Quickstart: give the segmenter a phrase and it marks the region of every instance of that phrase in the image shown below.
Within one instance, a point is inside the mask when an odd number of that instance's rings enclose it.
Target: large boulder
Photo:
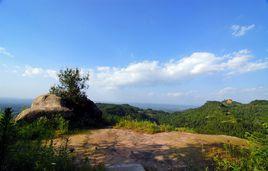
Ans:
[[[53,94],[45,94],[47,95],[42,95],[33,100],[31,107],[22,111],[19,115],[16,116],[15,120],[18,121],[32,121],[37,119],[41,117],[45,117],[50,118],[56,115],[60,115],[71,122],[76,122],[83,123],[83,125],[90,126],[90,124],[94,123],[101,120],[102,114],[102,113],[97,107],[94,102],[88,99],[85,103],[82,108],[83,108],[82,113],[75,113],[72,107],[73,106],[67,105],[66,101],[59,97]]]
[[[50,117],[56,114],[59,114],[65,118],[67,118],[74,114],[73,113],[67,106],[66,106],[64,101],[59,97],[53,94],[45,94],[47,95],[43,95],[39,96],[33,100],[31,107],[22,111],[19,115],[17,115],[15,119],[16,121],[23,120],[28,121],[32,121],[38,118],[43,116]]]

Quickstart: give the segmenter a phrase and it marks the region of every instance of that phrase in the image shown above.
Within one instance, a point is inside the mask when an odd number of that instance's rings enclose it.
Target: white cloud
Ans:
[[[191,91],[182,91],[170,92],[166,93],[166,96],[169,97],[177,98],[178,97],[184,97],[191,96],[191,97],[197,94],[198,94],[198,92],[193,90],[189,90]]]
[[[237,93],[252,93],[262,91],[264,91],[268,93],[268,89],[262,86],[258,86],[260,87],[243,88],[242,88],[226,87],[220,90],[219,90],[217,94],[220,95],[236,94]]]
[[[58,71],[49,69],[45,69],[38,67],[36,67],[26,66],[22,74],[22,76],[27,77],[40,76],[47,77],[55,79],[57,79],[57,72]]]
[[[217,73],[221,73],[225,75],[229,75],[240,74],[257,70],[264,69],[268,68],[268,61],[254,61],[254,56],[251,55],[249,50],[245,49],[240,51],[225,55],[221,57],[215,55],[215,54],[207,52],[196,52],[189,56],[184,57],[178,60],[173,60],[166,63],[161,63],[157,61],[145,61],[134,63],[132,63],[125,67],[120,68],[118,67],[99,67],[94,71],[92,73],[92,78],[91,82],[95,85],[112,89],[119,87],[125,86],[156,85],[170,83],[178,83],[181,81],[200,75],[204,75]]]
[[[14,56],[3,47],[0,47],[0,55],[7,56],[5,57],[13,58]]]
[[[224,88],[220,90],[219,90],[217,94],[221,96],[226,95],[232,93],[236,93],[234,92],[238,89],[231,87],[226,87]]]
[[[217,73],[227,76],[232,76],[236,74],[240,74],[257,70],[268,68],[268,61],[262,61],[254,60],[254,56],[252,56],[249,50],[245,49],[233,53],[220,56],[216,56],[215,54],[207,52],[196,52],[190,55],[177,60],[172,60],[165,63],[161,63],[158,61],[143,61],[135,63],[131,63],[124,67],[114,67],[102,66],[95,69],[81,69],[82,74],[89,73],[90,77],[90,85],[93,87],[109,90],[114,90],[118,88],[127,87],[152,86],[178,84],[186,80],[202,75],[209,75]],[[57,79],[57,74],[56,70],[46,69],[27,66],[21,75],[30,77],[37,76],[49,77],[50,78]],[[180,93],[170,93],[169,96],[180,96]]]
[[[244,25],[246,26],[238,25],[232,25],[231,27],[232,32],[233,30],[232,34],[233,36],[238,37],[245,35],[248,31],[254,28],[256,26],[253,24],[249,25]]]
[[[54,79],[58,79],[57,72],[56,70],[47,69],[46,71],[47,77],[53,78]]]
[[[184,95],[182,92],[170,92],[166,94],[168,95],[166,96],[175,97],[180,97]]]
[[[27,66],[23,74],[21,75],[26,76],[32,76],[39,75],[43,73],[43,69],[42,68],[32,67],[31,66]]]
[[[231,98],[238,101],[245,102],[249,102],[256,99],[267,99],[268,95],[268,88],[266,87],[260,86],[258,87],[251,87],[247,88],[247,87],[240,88],[230,87],[226,87],[218,91],[215,95],[217,98],[222,100],[223,99]]]
[[[245,49],[233,53],[231,58],[227,61],[226,66],[226,67],[230,69],[230,71],[227,75],[231,75],[239,73],[244,73],[253,71],[257,70],[266,69],[268,66],[268,62],[267,60],[261,61],[254,61],[253,63],[252,59],[254,59],[254,56],[251,55],[249,50]]]

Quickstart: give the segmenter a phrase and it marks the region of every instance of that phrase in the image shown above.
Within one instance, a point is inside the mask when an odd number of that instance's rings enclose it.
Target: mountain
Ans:
[[[258,132],[265,132],[264,124],[268,122],[268,100],[256,100],[247,104],[243,104],[238,102],[232,101],[224,101],[220,102],[216,101],[208,101],[202,106],[198,108],[186,110],[182,112],[176,112],[169,115],[158,115],[157,118],[158,122],[164,124],[169,124],[176,127],[184,127],[191,128],[195,130],[200,133],[221,134],[234,135],[232,136],[244,137],[246,132],[251,132],[249,133]]]
[[[170,112],[181,111],[192,108],[196,108],[198,106],[190,105],[182,105],[166,104],[161,104],[145,103],[131,103],[130,105],[144,109],[163,110],[161,111]]]
[[[161,115],[168,115],[169,113],[164,111],[148,109],[143,109],[129,105],[130,104],[118,104],[100,103],[96,103],[97,107],[102,111],[103,115],[103,117],[108,123],[113,124],[114,124],[120,120],[120,119],[125,118],[137,120],[146,120],[150,121],[157,122],[157,121],[154,116],[158,114]]]

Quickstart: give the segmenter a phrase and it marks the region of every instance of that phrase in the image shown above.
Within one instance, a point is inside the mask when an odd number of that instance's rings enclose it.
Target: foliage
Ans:
[[[18,124],[14,122],[11,116],[12,110],[7,108],[3,114],[0,113],[0,143],[1,149],[0,154],[0,170],[80,170],[80,166],[77,166],[74,162],[71,153],[68,149],[68,138],[63,135],[68,133],[68,123],[63,118],[58,116],[54,118],[49,119],[45,118],[41,118],[36,121],[32,123],[20,123]],[[53,146],[53,139],[58,136],[62,137],[64,141],[59,147]],[[96,170],[90,166],[88,162],[86,162],[81,164],[81,169],[88,170]]]
[[[176,130],[174,131],[185,132],[191,133],[195,133],[197,132],[193,129],[184,127],[179,127],[174,129]]]
[[[216,165],[216,170],[268,170],[268,101],[264,100],[256,100],[248,104],[243,104],[236,102],[229,104],[224,101],[222,102],[211,101],[200,107],[195,109],[191,109],[180,112],[170,113],[160,112],[162,111],[145,110],[126,105],[116,105],[104,104],[98,105],[106,116],[109,116],[115,122],[117,128],[122,128],[131,129],[142,132],[150,133],[154,133],[173,130],[180,131],[214,134],[223,134],[236,136],[249,139],[250,146],[246,148],[227,144],[224,145],[224,151],[215,155],[213,159]],[[142,113],[144,116],[140,117]]]
[[[1,170],[5,167],[3,167],[5,164],[7,160],[7,156],[10,145],[14,144],[15,143],[17,134],[15,125],[13,121],[12,120],[12,112],[11,108],[7,108],[6,110],[5,108],[4,114],[1,114],[0,112],[0,170]]]
[[[250,143],[249,148],[241,148],[237,146],[225,145],[225,155],[218,155],[214,157],[214,160],[217,165],[217,169],[220,170],[255,170],[264,171],[268,170],[268,162],[267,164],[268,158],[268,129],[267,124],[263,124],[262,126],[263,126],[266,131],[266,132],[262,134],[254,132],[253,134],[247,133],[246,132],[246,137],[248,138]]]
[[[50,92],[52,94],[54,94],[62,98],[68,108],[72,109],[74,115],[69,118],[70,122],[70,127],[73,128],[82,128],[100,125],[101,121],[101,113],[97,108],[93,102],[88,99],[86,94],[86,90],[88,87],[87,82],[89,79],[89,75],[85,75],[83,76],[79,70],[80,69],[71,69],[67,68],[66,70],[61,70],[58,75],[59,80],[59,84],[55,86],[51,87]]]
[[[122,119],[127,118],[131,120],[145,121],[149,121],[156,122],[158,121],[153,117],[155,113],[167,114],[166,112],[153,110],[148,109],[146,110],[142,109],[126,104],[113,104],[101,103],[97,103],[98,108],[102,111],[103,115],[103,119],[107,124],[114,125],[120,121]]]
[[[247,104],[243,104],[235,102],[231,103],[211,101],[200,107],[179,112],[170,113],[148,109],[141,109],[125,104],[121,105],[107,104],[97,104],[103,113],[103,118],[108,124],[113,125],[118,128],[132,129],[136,131],[148,133],[156,133],[177,130],[175,131],[193,132],[213,134],[222,134],[231,135],[248,139],[250,143],[249,147],[245,148],[225,144],[223,152],[219,153],[213,158],[218,170],[268,170],[268,101],[262,100],[257,100]],[[48,143],[55,137],[69,134],[68,127],[68,123],[63,118],[59,117],[50,120],[42,118],[30,124],[17,124],[12,121],[10,111],[7,110],[4,115],[1,115],[0,124],[0,137],[1,153],[6,155],[0,155],[2,170],[9,168],[14,169],[14,166],[19,166],[22,168],[15,168],[21,170],[30,168],[35,169],[57,170],[58,163],[63,163],[73,170],[72,159],[68,150],[64,145],[60,148],[55,148]],[[47,142],[44,146],[44,141]]]
[[[68,131],[68,121],[64,120],[60,115],[56,115],[54,118],[48,119],[45,117],[40,118],[34,122],[32,123],[24,124],[20,127],[19,134],[22,139],[35,140],[51,139],[59,135],[62,135],[67,133]]]
[[[115,128],[120,128],[131,129],[140,132],[150,133],[150,134],[162,132],[167,132],[175,130],[174,127],[173,127],[169,125],[157,125],[156,123],[148,121],[140,121],[132,120],[122,119],[124,120],[120,120],[120,122],[116,124]]]
[[[89,75],[81,76],[79,69],[71,69],[67,68],[66,70],[61,70],[58,75],[59,81],[59,85],[51,87],[50,92],[52,94],[54,94],[68,100],[68,101],[73,103],[77,103],[86,98],[87,98],[86,95],[85,91],[87,88],[88,87],[86,83],[89,79]]]
[[[187,111],[173,113],[168,115],[158,114],[155,117],[160,124],[169,124],[175,127],[184,127],[194,129],[197,133],[219,134],[223,134],[241,137],[245,139],[245,133],[247,132],[251,133],[256,132],[262,133],[266,130],[261,126],[264,123],[268,123],[268,101],[254,101],[248,104],[242,104],[235,102],[231,104],[227,104],[223,102],[208,102],[204,105],[198,108],[186,110]]]

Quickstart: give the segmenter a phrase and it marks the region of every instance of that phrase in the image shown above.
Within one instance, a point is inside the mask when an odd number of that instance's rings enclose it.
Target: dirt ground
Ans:
[[[153,134],[148,134],[136,132],[130,130],[118,129],[99,129],[69,136],[69,146],[80,161],[81,160],[87,158],[93,165],[104,164],[108,166],[121,163],[138,163],[143,165],[148,170],[195,170],[199,168],[213,167],[211,160],[207,155],[217,151],[217,149],[221,148],[223,143],[242,146],[247,146],[247,141],[236,137],[221,135],[213,135],[197,134],[181,132],[168,132]],[[60,140],[55,142],[59,144]]]

